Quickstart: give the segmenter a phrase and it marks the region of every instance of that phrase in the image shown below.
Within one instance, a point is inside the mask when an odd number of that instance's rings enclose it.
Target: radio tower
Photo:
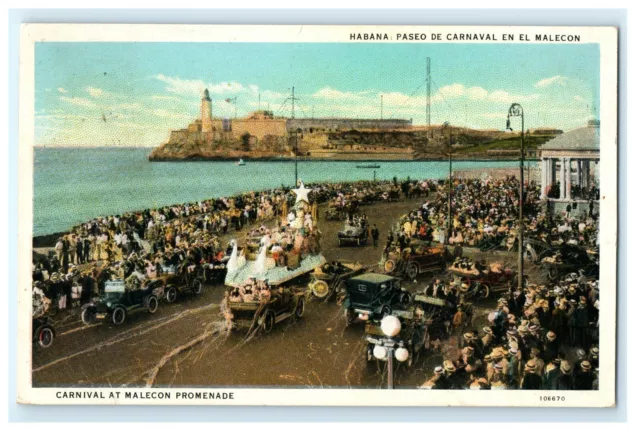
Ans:
[[[426,59],[426,115],[426,119],[427,131],[430,132],[431,120],[431,60],[429,56]]]

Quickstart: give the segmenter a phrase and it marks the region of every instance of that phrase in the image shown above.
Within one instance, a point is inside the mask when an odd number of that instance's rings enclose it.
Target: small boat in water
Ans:
[[[380,165],[378,164],[366,164],[362,165],[356,165],[357,168],[363,168],[376,169],[380,168]]]
[[[239,159],[235,164],[237,165],[235,166],[245,166],[246,164],[243,159]]]

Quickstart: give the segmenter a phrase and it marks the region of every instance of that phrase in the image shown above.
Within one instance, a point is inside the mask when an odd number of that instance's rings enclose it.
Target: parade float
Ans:
[[[298,188],[293,190],[296,195],[295,205],[288,211],[284,202],[278,224],[271,229],[265,229],[261,232],[259,237],[248,237],[246,242],[241,249],[236,241],[231,242],[233,249],[227,265],[227,273],[224,284],[231,287],[244,287],[257,280],[263,280],[271,287],[278,286],[309,273],[326,262],[320,251],[319,240],[319,233],[317,229],[317,204],[310,205],[308,195],[311,190],[306,188],[300,180]]]
[[[296,194],[295,205],[289,210],[285,201],[278,222],[272,229],[261,228],[257,235],[249,235],[242,248],[234,239],[231,243],[233,249],[227,265],[227,273],[224,284],[230,288],[226,293],[224,304],[226,318],[232,327],[247,326],[251,329],[260,328],[269,333],[274,324],[292,316],[301,317],[304,311],[304,287],[297,286],[297,281],[327,262],[320,252],[319,235],[317,228],[317,204],[309,204],[309,191],[300,180],[298,188],[292,191]]]

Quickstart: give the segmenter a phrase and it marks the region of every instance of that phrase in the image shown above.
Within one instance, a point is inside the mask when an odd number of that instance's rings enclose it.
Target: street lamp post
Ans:
[[[519,211],[518,234],[518,287],[520,291],[523,286],[523,272],[524,268],[523,247],[524,235],[523,212],[524,190],[524,117],[524,111],[521,105],[517,103],[513,103],[510,107],[508,113],[506,129],[511,131],[510,118],[513,117],[521,117],[521,137],[520,160],[520,176],[519,199]]]
[[[294,185],[296,185],[297,187],[298,175],[298,134],[302,132],[302,129],[299,128],[295,130],[294,147],[295,172]]]
[[[452,207],[452,157],[451,138],[450,125],[448,121],[445,121],[441,127],[444,135],[444,129],[449,128],[448,151],[449,168],[448,185],[448,207],[447,230],[446,241],[448,244],[448,239],[452,232],[451,228],[452,222],[452,213],[451,215]]]
[[[374,356],[379,360],[387,360],[387,389],[394,389],[393,362],[394,357],[400,362],[406,361],[409,356],[409,352],[404,346],[403,341],[397,342],[394,338],[400,333],[402,326],[399,318],[392,315],[387,315],[382,320],[380,324],[381,329],[385,337],[381,339],[370,337],[366,338],[370,343],[375,344],[373,351]]]

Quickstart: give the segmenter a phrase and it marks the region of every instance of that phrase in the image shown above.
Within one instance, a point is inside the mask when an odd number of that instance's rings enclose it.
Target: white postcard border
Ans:
[[[21,29],[18,173],[18,292],[17,401],[28,404],[76,404],[231,405],[283,405],[292,406],[313,405],[336,406],[488,406],[601,407],[615,406],[617,217],[617,93],[618,71],[617,29],[612,27],[441,26],[390,26],[256,25],[248,26],[226,25],[74,24],[24,24]],[[528,35],[529,42],[497,40],[489,43],[535,43],[535,34],[581,35],[578,44],[597,43],[600,47],[600,105],[601,139],[600,151],[601,193],[600,212],[602,222],[600,228],[600,323],[600,390],[594,391],[436,391],[397,389],[393,391],[366,389],[313,389],[213,388],[209,389],[75,388],[32,388],[31,383],[31,247],[33,212],[33,169],[35,73],[35,42],[74,42],[134,41],[141,42],[302,42],[373,43],[369,41],[350,40],[351,33],[383,33],[394,35],[398,33],[483,33]],[[207,392],[234,393],[234,400],[176,400],[178,392]],[[170,399],[108,399],[113,391],[149,394],[171,393]],[[57,393],[65,390],[96,392],[106,398],[83,398],[79,400],[58,397]],[[488,43],[480,41],[392,41],[378,43]],[[545,401],[544,396],[564,397],[564,401]]]

